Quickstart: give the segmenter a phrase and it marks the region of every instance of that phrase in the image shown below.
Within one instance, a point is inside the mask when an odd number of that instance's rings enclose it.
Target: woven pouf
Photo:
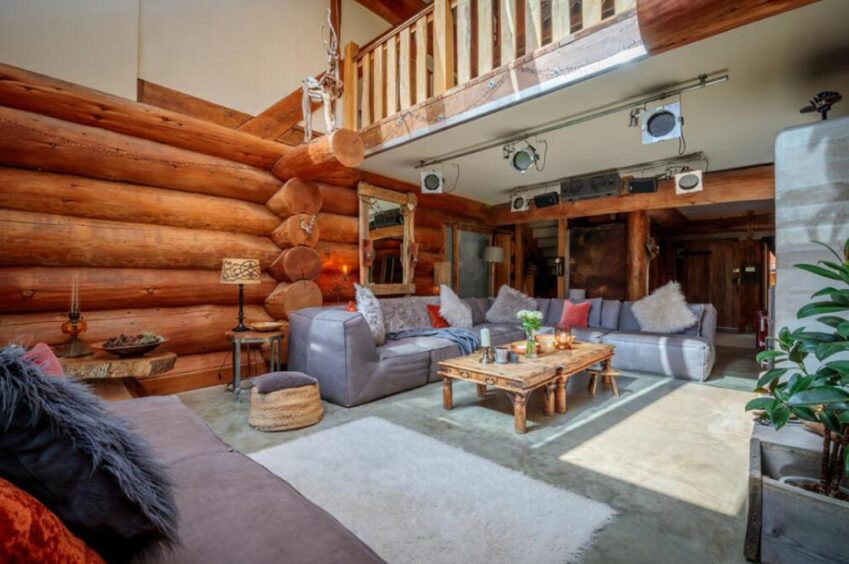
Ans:
[[[323,417],[323,407],[320,400],[319,384],[317,380],[300,372],[274,372],[253,379],[254,386],[251,393],[249,422],[252,427],[264,431],[277,431],[297,429],[318,423]]]

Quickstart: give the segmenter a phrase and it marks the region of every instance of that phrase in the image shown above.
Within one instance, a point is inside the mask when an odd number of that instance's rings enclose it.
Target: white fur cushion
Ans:
[[[522,310],[529,310],[534,311],[538,310],[537,300],[522,293],[506,285],[502,285],[498,293],[496,300],[486,313],[486,320],[491,323],[520,323],[516,316],[517,313]]]
[[[462,300],[452,289],[445,285],[440,285],[440,314],[452,327],[469,328],[473,328],[473,317],[471,307]]]
[[[382,308],[378,299],[371,290],[358,284],[354,284],[356,295],[357,311],[364,316],[377,346],[385,343],[386,335]]]
[[[642,331],[662,333],[678,333],[694,325],[698,321],[695,315],[687,306],[686,300],[681,291],[680,285],[676,282],[671,282],[657,289],[650,295],[632,304],[632,312],[637,320]]]

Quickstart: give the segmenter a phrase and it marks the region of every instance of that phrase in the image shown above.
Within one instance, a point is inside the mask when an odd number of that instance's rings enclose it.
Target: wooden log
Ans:
[[[312,281],[303,280],[290,283],[281,282],[268,297],[265,302],[265,309],[270,316],[277,320],[288,319],[289,313],[300,309],[320,306],[322,302],[322,293],[318,285]]]
[[[83,309],[83,318],[89,326],[81,338],[84,342],[96,343],[121,334],[133,335],[149,331],[164,336],[169,340],[161,346],[160,350],[173,352],[179,355],[225,350],[230,346],[223,334],[237,324],[237,308],[231,306],[206,305],[199,306],[171,308],[127,309],[87,312]],[[55,345],[68,341],[68,336],[61,333],[60,326],[68,318],[63,313],[0,314],[0,343],[4,344],[12,342],[30,345],[40,342]],[[264,308],[256,305],[246,305],[245,310],[246,321],[271,321]]]
[[[236,129],[243,123],[251,119],[252,115],[224,106],[142,79],[137,79],[137,95],[136,100],[141,103],[175,112],[181,116],[190,116],[206,122],[211,122],[232,129]]]
[[[312,247],[316,245],[319,239],[321,230],[319,224],[315,219],[316,216],[305,214],[297,214],[286,219],[272,232],[271,237],[274,242],[279,247],[283,249],[290,247],[301,245]]]
[[[102,129],[77,124],[10,108],[0,107],[0,164],[112,180],[128,182],[233,198],[263,203],[280,188],[280,182],[267,172],[243,164]]]
[[[199,305],[237,305],[239,292],[231,286],[220,284],[220,272],[209,270],[179,270],[157,269],[44,267],[5,267],[0,275],[0,310],[6,313],[61,311],[69,309],[69,297],[72,280],[76,277],[80,288],[80,300],[85,311],[131,308],[171,307]],[[245,304],[263,304],[266,297],[276,286],[277,282],[265,273],[260,284],[244,285]]]
[[[431,296],[439,294],[439,288],[435,284],[433,276],[417,276],[414,281],[415,283],[415,294],[421,296]]]
[[[290,178],[266,203],[266,207],[280,217],[286,217],[298,213],[315,214],[322,208],[322,195],[316,183],[298,178]]]
[[[279,223],[279,218],[261,205],[234,199],[72,176],[0,167],[0,208],[56,214],[80,217],[254,234],[268,236]]]
[[[361,164],[364,158],[364,145],[358,133],[344,129],[339,129],[308,144],[296,147],[285,154],[274,164],[272,171],[277,178],[284,179],[296,177],[327,182],[339,185],[353,185],[359,178],[359,171],[353,169]]]
[[[422,251],[441,252],[444,245],[444,237],[441,229],[426,227],[420,227],[416,224],[415,231],[415,239]]]
[[[313,248],[301,245],[284,250],[270,266],[269,272],[273,277],[279,281],[314,280],[321,270],[321,259],[319,253]]]
[[[346,266],[349,273],[354,279],[353,274],[359,270],[359,248],[357,244],[339,243],[325,241],[321,241],[317,246],[321,261],[321,269],[337,272],[342,272]]]
[[[350,187],[346,187],[323,183],[318,184],[322,199],[322,211],[337,214],[351,216],[358,216],[359,202],[356,190]]]
[[[268,170],[289,147],[183,114],[136,102],[6,65],[0,65],[0,105],[45,115],[66,121],[108,130],[213,156]]]
[[[628,301],[636,301],[646,296],[648,287],[649,260],[646,249],[649,236],[649,228],[650,224],[646,210],[630,212],[627,219],[627,240],[626,279]]]
[[[65,216],[7,210],[0,210],[0,265],[19,266],[78,266],[101,267],[220,269],[223,257],[247,257],[259,259],[264,270],[279,256],[279,250],[268,238],[242,234],[69,217]]]
[[[354,243],[358,242],[359,236],[359,223],[358,218],[354,217],[328,213],[319,213],[317,217],[317,224],[321,231],[321,240],[344,243]]]
[[[231,354],[229,350],[179,356],[173,369],[166,373],[158,376],[137,380],[139,385],[147,395],[168,395],[200,388],[226,384],[232,381],[232,371]],[[268,365],[261,355],[252,353],[249,355],[243,354],[241,359],[243,380],[250,374],[264,374],[268,369]]]
[[[639,0],[637,4],[638,22],[643,42],[650,53],[655,54],[670,50],[729,30],[768,17],[809,4],[816,0],[754,0],[743,2],[736,0]]]
[[[353,285],[357,278],[350,275],[346,276],[340,272],[334,271],[322,271],[315,281],[319,287],[325,301],[331,301],[336,300],[344,303],[355,298],[355,294]]]

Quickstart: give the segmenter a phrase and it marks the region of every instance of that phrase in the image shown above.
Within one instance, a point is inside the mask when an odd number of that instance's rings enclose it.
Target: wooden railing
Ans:
[[[634,8],[637,0],[435,0],[429,7],[361,48],[350,42],[344,49],[344,79],[345,85],[344,122],[346,128],[359,130],[487,73],[547,45],[560,42],[575,32],[595,26],[605,19]]]

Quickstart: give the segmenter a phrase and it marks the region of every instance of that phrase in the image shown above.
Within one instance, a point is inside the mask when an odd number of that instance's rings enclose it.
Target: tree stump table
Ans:
[[[177,357],[176,353],[155,351],[140,357],[120,358],[105,352],[99,351],[93,355],[76,358],[59,358],[66,375],[73,379],[84,381],[89,384],[97,395],[106,400],[123,400],[146,395],[138,380],[167,372],[174,367]]]

